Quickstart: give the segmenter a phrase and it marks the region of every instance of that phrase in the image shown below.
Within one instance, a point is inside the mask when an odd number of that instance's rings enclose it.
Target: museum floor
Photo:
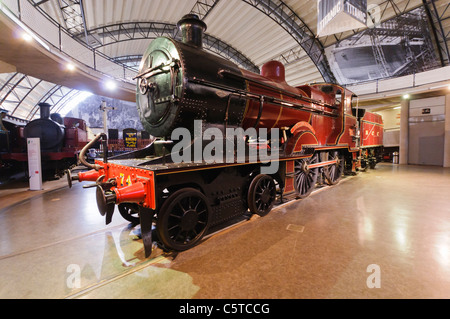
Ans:
[[[309,298],[450,298],[450,169],[431,167],[379,164],[376,169],[346,178],[338,186],[322,188],[306,199],[281,205],[264,218],[254,218],[207,237],[199,246],[175,256],[163,255],[158,249],[153,256],[145,260],[141,241],[116,210],[112,224],[105,226],[103,217],[99,215],[95,201],[95,189],[83,189],[79,182],[71,190],[65,184],[65,179],[44,185],[45,191],[35,193],[19,188],[12,191],[0,190],[0,298],[230,298]]]

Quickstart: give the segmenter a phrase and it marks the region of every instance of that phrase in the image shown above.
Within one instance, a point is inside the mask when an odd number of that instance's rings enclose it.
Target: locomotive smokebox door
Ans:
[[[206,25],[195,15],[185,15],[178,25],[182,34],[182,41],[164,37],[160,37],[152,41],[143,56],[142,62],[137,76],[138,82],[136,93],[137,107],[143,127],[154,137],[170,139],[174,128],[187,128],[193,135],[194,127],[194,120],[201,120],[205,123],[230,127],[240,127],[246,107],[246,100],[235,96],[233,92],[245,90],[247,86],[245,80],[241,78],[220,77],[220,71],[227,70],[235,74],[241,74],[239,67],[232,62],[202,50],[202,39]]]
[[[181,96],[181,85],[183,77],[178,51],[173,42],[166,38],[156,38],[150,45],[145,53],[140,67],[137,92],[138,111],[142,122],[145,128],[156,136],[166,136],[172,127],[177,115],[177,102]]]

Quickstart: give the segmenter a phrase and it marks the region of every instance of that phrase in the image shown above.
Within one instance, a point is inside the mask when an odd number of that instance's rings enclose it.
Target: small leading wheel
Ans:
[[[262,217],[268,214],[271,210],[275,201],[276,197],[276,186],[274,181],[272,177],[264,174],[260,174],[254,178],[250,185],[247,199],[249,208],[251,213],[256,214]]]
[[[318,157],[315,153],[311,158],[299,160],[295,160],[295,176],[294,185],[298,198],[304,198],[310,195],[310,194],[315,187],[317,181],[319,168],[310,168],[309,165],[313,164],[318,163]]]
[[[135,204],[131,203],[124,203],[118,205],[118,209],[122,217],[126,220],[135,225],[137,225],[140,223],[139,212],[139,206]]]
[[[196,189],[190,188],[186,188],[177,191],[168,197],[162,206],[158,216],[156,227],[158,237],[166,248],[178,251],[183,251],[191,248],[199,242],[205,234],[209,226],[210,218],[210,208],[206,196]]]
[[[334,185],[338,183],[341,179],[343,175],[344,169],[344,159],[340,156],[338,151],[332,151],[328,153],[328,159],[330,160],[334,160],[338,161],[335,164],[328,166],[325,167],[324,170],[325,179],[329,185]]]

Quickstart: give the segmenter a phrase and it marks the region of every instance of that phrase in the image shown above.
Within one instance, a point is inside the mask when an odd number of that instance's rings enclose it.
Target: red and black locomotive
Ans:
[[[140,222],[145,251],[150,255],[153,239],[166,249],[180,251],[194,247],[212,227],[249,213],[263,216],[269,213],[277,199],[305,198],[310,194],[320,179],[331,185],[338,183],[345,170],[354,172],[376,161],[376,153],[372,153],[372,146],[382,146],[382,125],[381,118],[353,107],[356,103],[356,96],[346,88],[335,84],[316,84],[293,87],[286,84],[283,64],[275,61],[266,63],[259,74],[252,73],[202,49],[202,34],[207,26],[194,15],[186,15],[178,24],[182,33],[183,41],[163,37],[155,39],[144,54],[137,79],[137,105],[143,127],[157,140],[145,149],[96,162],[92,165],[83,160],[84,153],[80,153],[80,160],[92,170],[74,175],[68,171],[69,185],[74,180],[96,182],[98,208],[109,224],[116,204],[122,216],[131,221]],[[200,160],[174,162],[174,155],[195,159],[195,152],[207,150],[214,155],[214,161]],[[181,128],[193,138],[181,148],[175,143],[174,132]],[[232,149],[218,147],[238,141],[244,144],[244,159],[238,157],[239,150],[235,143]],[[222,133],[223,138],[205,138],[202,134],[210,130]],[[252,156],[254,149],[268,153],[270,160]],[[244,133],[230,138],[227,134],[230,129]],[[268,133],[263,138],[259,134],[263,129]],[[275,162],[275,170],[267,170]],[[93,142],[103,138],[100,134]]]

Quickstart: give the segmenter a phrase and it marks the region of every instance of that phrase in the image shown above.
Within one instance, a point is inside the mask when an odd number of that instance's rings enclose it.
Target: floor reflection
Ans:
[[[116,210],[111,225],[105,225],[105,220],[97,211],[94,194],[77,184],[72,190],[56,191],[0,211],[0,298],[450,298],[450,211],[447,192],[450,187],[449,170],[432,168],[397,167],[380,165],[380,167],[324,190],[304,200],[284,205],[262,218],[257,218],[206,238],[200,245],[180,254],[175,258],[156,249],[150,258],[145,258],[138,227],[131,227]],[[370,289],[366,287],[367,267],[372,264],[379,265],[381,272],[381,289]],[[291,224],[304,226],[303,232],[293,232],[286,227]]]

